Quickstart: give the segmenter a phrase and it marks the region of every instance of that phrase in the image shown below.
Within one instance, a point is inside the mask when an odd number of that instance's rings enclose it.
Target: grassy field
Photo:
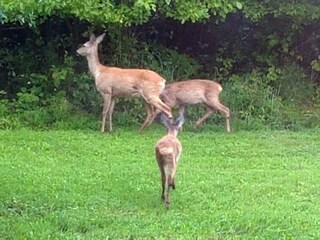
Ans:
[[[320,130],[298,132],[280,131],[235,132],[231,134],[222,131],[214,131],[204,128],[196,132],[187,129],[179,135],[184,149],[176,174],[176,190],[171,193],[171,208],[167,211],[160,199],[161,186],[160,176],[154,155],[154,144],[164,133],[164,129],[156,125],[140,136],[135,129],[117,129],[112,135],[89,131],[38,131],[26,130],[0,131],[0,239],[7,239],[320,239]]]

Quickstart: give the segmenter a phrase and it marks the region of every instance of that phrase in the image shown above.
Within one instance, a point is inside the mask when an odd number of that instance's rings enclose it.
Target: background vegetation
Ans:
[[[190,78],[202,78],[217,79],[224,87],[222,100],[232,111],[233,126],[240,129],[279,128],[296,129],[319,126],[320,40],[319,26],[320,8],[317,0],[304,0],[299,2],[270,0],[261,1],[249,0],[207,0],[203,1],[139,0],[70,1],[50,0],[0,0],[0,129],[11,129],[23,126],[34,128],[97,129],[101,110],[101,99],[94,87],[92,77],[89,75],[86,60],[74,54],[77,47],[86,40],[91,32],[101,33],[106,32],[108,36],[101,45],[101,62],[113,66],[150,68],[162,74],[169,82]],[[144,108],[139,100],[121,99],[116,106],[115,125],[141,124],[144,115]],[[192,108],[188,113],[188,118],[194,121],[204,109]],[[223,118],[218,114],[209,121],[222,124]]]

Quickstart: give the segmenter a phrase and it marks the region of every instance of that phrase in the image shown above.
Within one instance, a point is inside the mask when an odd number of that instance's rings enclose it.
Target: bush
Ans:
[[[98,129],[99,125],[98,120],[89,115],[80,109],[71,104],[66,98],[64,92],[60,92],[53,96],[47,98],[44,105],[38,102],[40,101],[31,94],[24,93],[19,95],[19,99],[10,101],[5,99],[0,101],[0,129],[13,129],[22,127],[26,127],[36,129],[46,129],[50,128],[67,129]]]
[[[232,114],[232,121],[237,123],[241,128],[263,128],[263,126],[267,126],[278,129],[299,129],[307,127],[315,127],[319,126],[319,109],[315,108],[319,103],[319,94],[316,87],[311,85],[307,80],[300,68],[296,66],[289,65],[282,69],[269,68],[267,72],[258,71],[254,71],[250,74],[238,75],[231,76],[229,80],[224,86],[224,90],[222,94],[222,99],[231,110]]]
[[[4,129],[9,130],[7,129],[12,129],[16,128],[20,126],[20,122],[18,118],[15,114],[12,113],[12,105],[7,99],[3,99],[1,100],[0,101],[0,129]]]

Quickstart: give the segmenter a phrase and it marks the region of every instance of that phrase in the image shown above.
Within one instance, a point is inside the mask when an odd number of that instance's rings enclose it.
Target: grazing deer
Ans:
[[[180,142],[177,137],[178,132],[184,122],[184,116],[182,115],[179,116],[175,123],[171,123],[171,121],[161,112],[161,119],[162,123],[166,126],[167,130],[167,134],[163,137],[156,143],[155,150],[156,159],[160,170],[162,183],[162,192],[161,197],[165,204],[167,208],[169,208],[170,202],[169,194],[170,188],[175,189],[175,182],[174,178],[178,161],[182,151],[182,147]]]
[[[180,115],[184,113],[185,107],[189,105],[193,105],[199,103],[204,103],[207,108],[205,115],[198,120],[195,124],[194,128],[196,128],[200,125],[209,117],[213,114],[214,110],[218,110],[225,115],[226,119],[226,124],[227,132],[231,132],[230,123],[230,111],[227,107],[220,103],[219,95],[222,90],[221,85],[216,82],[210,80],[196,79],[188,80],[176,82],[167,85],[161,95],[161,97],[164,103],[172,109],[175,105],[179,106],[178,110]],[[156,110],[153,115],[151,119],[151,124],[153,120],[159,112]]]
[[[94,76],[96,89],[99,91],[103,99],[102,121],[101,132],[104,132],[105,128],[105,121],[108,114],[109,126],[109,131],[112,132],[112,116],[114,105],[114,97],[123,96],[137,96],[142,97],[146,104],[147,110],[147,117],[140,129],[141,132],[145,127],[150,125],[149,121],[151,120],[153,109],[156,109],[163,112],[171,119],[172,117],[171,109],[160,100],[159,96],[165,86],[165,79],[153,71],[145,69],[125,69],[105,66],[100,63],[98,55],[98,44],[102,42],[105,34],[96,37],[92,34],[89,41],[83,44],[77,51],[78,54],[86,57],[88,62],[90,72]]]

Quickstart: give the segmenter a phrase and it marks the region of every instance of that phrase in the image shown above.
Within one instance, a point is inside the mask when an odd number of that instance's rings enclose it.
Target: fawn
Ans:
[[[184,113],[186,106],[201,103],[203,103],[207,108],[205,115],[198,120],[195,124],[194,129],[201,125],[204,121],[212,115],[215,110],[218,110],[225,115],[227,132],[231,132],[230,121],[230,111],[227,107],[220,103],[219,96],[222,89],[221,85],[218,83],[210,80],[198,79],[194,79],[192,80],[188,80],[175,82],[170,84],[166,85],[164,91],[160,94],[163,101],[168,107],[172,108],[176,105],[180,106],[178,110],[180,115]],[[150,125],[154,119],[159,112],[158,110],[155,110],[150,122]]]
[[[175,180],[174,178],[178,162],[182,151],[182,147],[180,142],[177,137],[178,132],[184,122],[184,116],[183,114],[178,117],[175,123],[171,123],[167,116],[161,113],[161,122],[166,126],[167,130],[167,134],[163,137],[156,143],[155,150],[156,159],[160,170],[162,183],[162,192],[161,197],[165,204],[166,208],[169,208],[170,202],[169,194],[170,188],[175,189]]]

